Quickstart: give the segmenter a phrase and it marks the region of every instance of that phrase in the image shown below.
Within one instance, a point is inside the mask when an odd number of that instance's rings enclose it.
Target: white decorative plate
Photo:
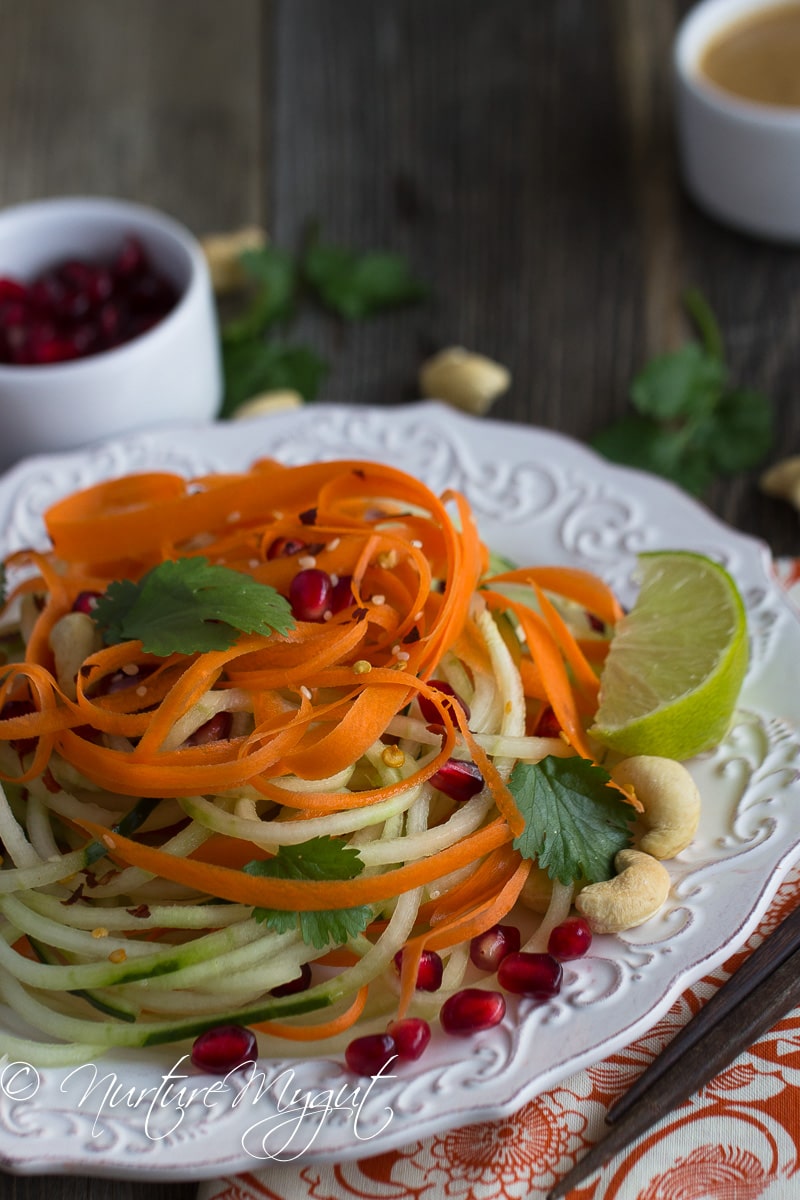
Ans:
[[[314,458],[359,457],[390,462],[417,474],[436,490],[454,486],[468,495],[487,543],[520,562],[581,564],[608,579],[624,601],[633,598],[630,576],[637,551],[685,547],[722,561],[740,584],[748,611],[753,652],[738,716],[724,745],[691,764],[705,800],[702,824],[694,844],[669,865],[674,885],[666,910],[639,930],[614,938],[596,938],[591,956],[567,967],[562,995],[545,1006],[513,1002],[502,1026],[468,1041],[437,1036],[423,1059],[365,1088],[334,1059],[262,1061],[260,1080],[246,1073],[224,1082],[198,1076],[174,1048],[117,1053],[75,1072],[30,1069],[24,1064],[0,1066],[0,1166],[16,1172],[69,1172],[125,1178],[190,1180],[246,1170],[270,1159],[338,1160],[375,1154],[448,1128],[503,1117],[578,1069],[596,1062],[639,1036],[662,1015],[685,987],[723,961],[752,931],[800,850],[800,690],[796,685],[800,648],[800,623],[774,580],[766,547],[729,529],[677,489],[650,476],[612,466],[578,445],[552,432],[465,417],[434,403],[382,409],[315,406],[250,422],[170,429],[133,436],[83,452],[29,460],[0,480],[0,519],[4,551],[42,541],[41,512],[55,499],[83,485],[136,470],[171,469],[188,475],[242,467],[267,454],[290,464]]]

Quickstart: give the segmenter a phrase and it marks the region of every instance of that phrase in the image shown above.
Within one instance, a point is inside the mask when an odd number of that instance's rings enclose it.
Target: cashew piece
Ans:
[[[49,641],[54,657],[56,678],[63,692],[71,699],[76,699],[76,676],[84,660],[102,647],[102,638],[90,614],[79,612],[70,612],[61,617],[54,625],[50,632]]]
[[[671,881],[666,868],[652,856],[635,849],[624,849],[616,854],[614,864],[618,873],[613,879],[585,886],[575,898],[575,907],[587,920],[593,932],[599,934],[619,932],[640,925],[658,912],[665,902],[670,889]]]
[[[507,368],[485,356],[471,352],[460,346],[454,346],[443,350],[422,364],[419,376],[419,386],[424,397],[439,399],[453,406],[477,415],[486,413],[497,398],[509,389],[511,376]]]
[[[253,418],[272,412],[287,410],[301,407],[304,402],[302,395],[294,389],[275,389],[265,391],[251,397],[245,401],[235,410],[233,417],[237,420]]]
[[[643,807],[642,820],[648,830],[639,840],[640,849],[658,859],[670,859],[690,844],[697,830],[701,813],[701,796],[689,772],[680,762],[657,756],[636,756],[624,760],[611,770],[613,781],[627,790],[632,790]]]
[[[800,455],[795,455],[779,461],[768,468],[761,476],[759,482],[761,489],[767,494],[788,501],[800,510]]]
[[[267,244],[267,234],[259,227],[247,227],[230,233],[212,233],[201,238],[201,247],[207,261],[213,289],[218,295],[234,291],[244,286],[248,278],[240,260],[241,256],[245,251],[261,249]]]

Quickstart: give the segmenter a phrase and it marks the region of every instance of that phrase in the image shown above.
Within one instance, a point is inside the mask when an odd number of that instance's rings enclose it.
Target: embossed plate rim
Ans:
[[[438,487],[461,485],[471,498],[485,539],[518,559],[533,541],[527,560],[573,562],[598,570],[626,596],[632,596],[630,574],[638,549],[678,546],[714,554],[730,567],[745,592],[753,633],[754,658],[743,695],[743,711],[725,747],[693,764],[708,802],[697,844],[671,866],[675,887],[671,907],[648,926],[621,939],[598,939],[592,959],[569,968],[563,997],[539,1010],[524,1001],[500,1028],[468,1044],[438,1036],[429,1055],[383,1083],[375,1111],[364,1113],[363,1134],[375,1134],[387,1106],[394,1114],[384,1130],[362,1141],[342,1114],[321,1124],[302,1161],[318,1162],[375,1154],[456,1126],[506,1116],[539,1093],[632,1041],[661,1016],[685,987],[718,965],[749,935],[800,851],[800,834],[787,829],[792,804],[799,798],[800,699],[790,695],[788,663],[800,656],[800,622],[772,575],[766,546],[729,528],[669,483],[609,464],[561,433],[466,416],[432,401],[382,409],[321,405],[238,424],[165,427],[68,454],[30,458],[0,479],[0,517],[8,549],[35,538],[42,509],[67,490],[132,470],[172,469],[188,473],[244,466],[260,454],[295,463],[311,457],[387,458]],[[250,1126],[278,1111],[273,1098],[256,1109],[233,1105],[233,1093],[214,1108],[189,1107],[170,1134],[163,1123],[147,1130],[141,1103],[128,1111],[105,1107],[97,1122],[94,1107],[58,1090],[65,1072],[42,1071],[39,1092],[28,1100],[12,1100],[0,1090],[0,1166],[18,1173],[68,1172],[131,1179],[199,1179],[258,1167],[246,1143]],[[115,1071],[127,1087],[153,1086],[178,1057],[170,1048],[100,1059],[99,1074]],[[285,1058],[267,1065],[271,1077],[291,1065],[299,1088],[320,1089],[349,1082],[338,1061],[325,1057],[301,1062]],[[731,900],[721,894],[720,878],[734,875],[741,885]]]

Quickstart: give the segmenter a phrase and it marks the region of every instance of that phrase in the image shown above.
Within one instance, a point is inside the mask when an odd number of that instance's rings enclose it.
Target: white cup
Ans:
[[[164,214],[144,206],[110,198],[76,197],[37,201],[0,211],[0,276],[14,276],[24,282],[65,259],[111,260],[128,234],[140,239],[154,267],[163,272],[179,290],[177,305],[151,329],[119,347],[72,361],[38,366],[0,364],[0,467],[33,454],[69,450],[150,426],[210,420],[219,410],[222,394],[218,328],[208,268],[197,239],[179,223]]]
[[[779,8],[782,0],[702,0],[685,17],[675,38],[673,59],[679,148],[683,175],[688,192],[708,214],[741,231],[784,242],[800,242],[800,109],[761,104],[734,96],[708,81],[699,69],[702,56],[709,44],[732,26],[764,10]]]

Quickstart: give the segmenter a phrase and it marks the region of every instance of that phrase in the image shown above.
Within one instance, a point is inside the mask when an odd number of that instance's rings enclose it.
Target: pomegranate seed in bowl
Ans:
[[[466,988],[450,996],[440,1011],[440,1022],[445,1032],[457,1036],[465,1036],[494,1027],[503,1020],[506,1010],[506,1002],[502,993],[476,988]]]
[[[138,238],[127,237],[113,263],[98,263],[69,259],[41,273],[29,283],[9,278],[0,279],[0,363],[12,365],[49,365],[90,356],[123,344],[159,322],[172,311],[179,299],[178,290],[151,262]]]

